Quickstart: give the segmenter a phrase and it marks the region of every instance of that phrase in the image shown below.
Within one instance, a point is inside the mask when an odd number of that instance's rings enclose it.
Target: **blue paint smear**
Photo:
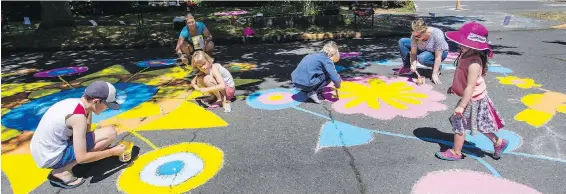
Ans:
[[[338,121],[332,122],[326,122],[321,129],[321,133],[319,141],[319,147],[331,147],[348,146],[352,146],[366,144],[372,141],[372,134],[373,132],[367,129],[358,127],[345,123]]]
[[[514,72],[510,69],[502,66],[489,66],[488,69],[489,72],[499,73],[504,75]]]
[[[63,69],[53,70],[48,73],[49,76],[53,76],[53,77],[66,75],[68,74],[72,74],[77,72],[76,69],[72,69],[68,68],[69,69]]]
[[[402,62],[393,61],[385,60],[381,60],[377,61],[378,66],[379,65],[386,66],[398,66],[402,65]]]
[[[338,65],[335,66],[337,72],[341,72],[346,70],[350,68],[346,68],[342,66]]]
[[[179,160],[174,160],[176,161],[171,161],[163,164],[158,167],[157,170],[157,175],[164,176],[173,175],[177,174],[184,168],[185,164],[184,162]]]
[[[80,98],[86,88],[84,87],[67,90],[42,97],[20,106],[3,115],[1,119],[4,126],[22,131],[27,130],[34,132],[44,113],[54,104],[62,100],[70,98]],[[108,109],[99,115],[93,114],[93,123],[95,123],[115,116],[129,110],[150,99],[156,92],[157,88],[153,86],[148,86],[144,84],[132,83],[117,83],[112,85],[121,93],[126,93],[127,95],[125,101],[121,104],[121,108],[117,110]]]
[[[150,67],[158,67],[169,66],[175,64],[176,64],[177,60],[175,59],[159,59],[157,60],[143,61],[136,64],[138,66],[143,68]],[[162,62],[159,64],[151,64],[151,62],[155,62],[156,61]]]

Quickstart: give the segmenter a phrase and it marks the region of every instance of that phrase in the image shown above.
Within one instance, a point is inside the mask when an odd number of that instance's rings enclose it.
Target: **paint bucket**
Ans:
[[[131,160],[131,156],[132,150],[134,145],[133,142],[127,141],[120,141],[119,144],[121,144],[125,146],[125,151],[119,156],[119,160],[122,162],[129,162],[127,161]]]

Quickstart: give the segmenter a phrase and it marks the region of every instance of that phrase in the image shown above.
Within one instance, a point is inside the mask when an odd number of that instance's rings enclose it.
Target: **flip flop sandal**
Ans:
[[[214,103],[207,108],[209,110],[215,109],[220,107],[221,102],[216,102]]]
[[[214,97],[208,96],[204,96],[204,97],[197,99],[201,102],[205,104],[210,104],[214,102],[215,102],[216,99]]]
[[[60,179],[56,177],[51,174],[49,174],[48,179],[50,182],[56,185],[66,189],[70,189],[75,188],[83,184],[86,180],[87,179],[82,178],[82,180],[78,183],[74,185],[69,185],[69,184],[74,182],[79,179],[76,177],[75,177],[69,181],[65,182],[64,182]]]

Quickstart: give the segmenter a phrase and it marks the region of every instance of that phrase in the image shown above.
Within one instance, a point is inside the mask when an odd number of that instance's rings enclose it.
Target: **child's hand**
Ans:
[[[410,69],[412,72],[416,72],[417,70],[417,63],[419,62],[415,61],[413,62],[412,63],[410,67]]]
[[[438,73],[433,73],[432,77],[432,81],[436,84],[442,84],[442,83],[439,78]]]
[[[188,59],[184,57],[181,58],[183,64],[187,65],[188,67]]]
[[[454,115],[462,116],[464,110],[465,109],[459,106],[457,108],[456,106],[454,113],[456,114]]]
[[[453,94],[452,89],[452,87],[450,86],[447,91],[447,94]]]
[[[125,146],[123,144],[119,144],[114,147],[110,149],[113,156],[119,156],[119,155],[123,154],[124,150],[125,152]]]

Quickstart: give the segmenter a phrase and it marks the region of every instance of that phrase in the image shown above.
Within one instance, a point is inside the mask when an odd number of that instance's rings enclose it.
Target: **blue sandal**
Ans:
[[[70,189],[75,188],[83,184],[83,183],[87,180],[83,178],[80,182],[74,185],[69,185],[69,184],[74,182],[79,179],[76,177],[75,177],[69,181],[65,182],[64,182],[60,179],[54,176],[50,173],[48,177],[48,180],[52,183],[58,186],[66,189]]]

